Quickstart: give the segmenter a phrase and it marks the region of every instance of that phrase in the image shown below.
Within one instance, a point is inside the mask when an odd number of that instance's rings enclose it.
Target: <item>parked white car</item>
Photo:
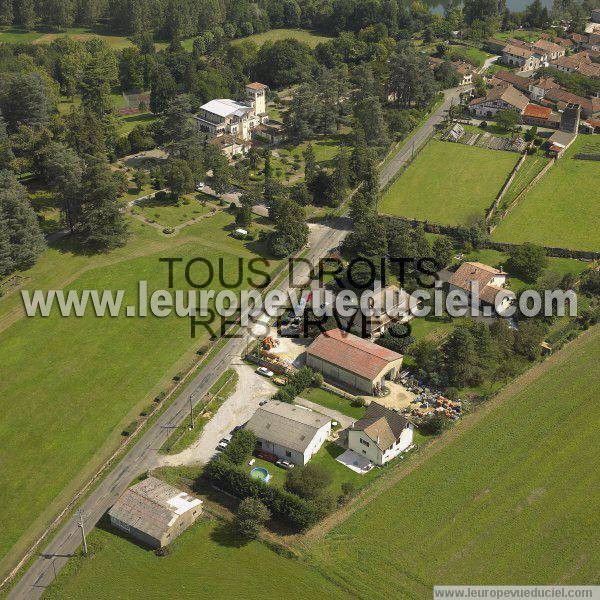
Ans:
[[[266,377],[271,378],[274,376],[274,373],[265,367],[260,366],[262,367],[260,367],[256,369],[256,373]]]
[[[222,438],[219,442],[216,449],[219,450],[223,450],[228,446],[230,439],[228,438]]]

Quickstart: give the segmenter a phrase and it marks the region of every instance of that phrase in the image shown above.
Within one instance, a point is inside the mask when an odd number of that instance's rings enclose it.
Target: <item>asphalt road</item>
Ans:
[[[238,362],[250,338],[246,331],[242,337],[230,339],[208,365],[202,369],[192,381],[133,446],[121,460],[90,494],[82,507],[86,530],[92,529],[104,514],[137,476],[145,472],[155,464],[158,451],[168,437],[172,429],[185,421],[189,414],[189,398],[191,394],[197,402],[205,395],[223,372],[234,362]],[[61,528],[9,594],[11,600],[38,599],[81,544],[81,533],[77,524],[77,517],[71,517]],[[407,141],[381,172],[380,179],[381,186],[385,185],[407,161],[432,132],[436,124],[440,123],[452,102],[456,103],[461,89],[457,88],[445,92],[445,98],[442,104],[430,117]],[[313,264],[325,255],[327,251],[339,245],[351,229],[351,220],[346,217],[340,217],[321,229],[318,236],[313,237],[310,250],[305,258]],[[296,284],[308,275],[309,269],[305,263],[295,265],[294,280]],[[289,283],[287,279],[278,287],[284,291],[288,289]]]

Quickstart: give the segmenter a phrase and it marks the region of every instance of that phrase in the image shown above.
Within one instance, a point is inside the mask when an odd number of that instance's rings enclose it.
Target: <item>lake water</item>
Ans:
[[[519,12],[524,10],[533,0],[506,0],[506,4],[508,9],[513,12]],[[437,14],[443,14],[444,10],[444,3],[440,3],[435,0],[431,0],[428,4],[430,5],[433,12]],[[552,0],[541,0],[542,5],[550,9],[552,8]]]

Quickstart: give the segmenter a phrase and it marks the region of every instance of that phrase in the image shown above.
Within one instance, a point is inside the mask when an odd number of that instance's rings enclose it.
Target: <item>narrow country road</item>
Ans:
[[[102,516],[130,484],[133,479],[155,465],[158,451],[174,428],[188,418],[190,395],[198,401],[206,394],[222,373],[232,365],[240,362],[240,358],[251,338],[249,332],[245,331],[239,337],[230,339],[218,353],[183,390],[117,464],[91,492],[81,508],[85,519],[85,526],[88,531],[95,526]],[[81,544],[81,535],[75,515],[67,520],[14,587],[9,595],[10,600],[30,600],[39,598]],[[437,124],[441,123],[445,114],[452,103],[457,104],[460,92],[467,88],[455,88],[444,92],[444,101],[415,133],[407,139],[403,146],[380,172],[380,185],[385,186],[407,162],[415,151],[428,139]],[[311,237],[310,249],[303,259],[313,264],[326,255],[329,250],[338,246],[351,230],[351,220],[343,215],[320,228]],[[308,265],[304,262],[294,265],[292,286],[286,278],[278,287],[283,291],[298,286],[299,282],[306,280],[309,273]],[[264,312],[258,319],[264,321]]]

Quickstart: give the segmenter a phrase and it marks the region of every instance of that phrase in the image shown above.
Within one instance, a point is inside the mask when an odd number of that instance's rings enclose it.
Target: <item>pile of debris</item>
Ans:
[[[399,381],[406,389],[416,394],[416,398],[410,402],[415,405],[405,409],[405,412],[417,417],[423,417],[434,412],[442,412],[449,418],[455,420],[460,417],[462,410],[462,402],[460,399],[456,401],[452,401],[445,397],[441,390],[432,389],[416,379],[409,371],[405,369],[399,375]]]

